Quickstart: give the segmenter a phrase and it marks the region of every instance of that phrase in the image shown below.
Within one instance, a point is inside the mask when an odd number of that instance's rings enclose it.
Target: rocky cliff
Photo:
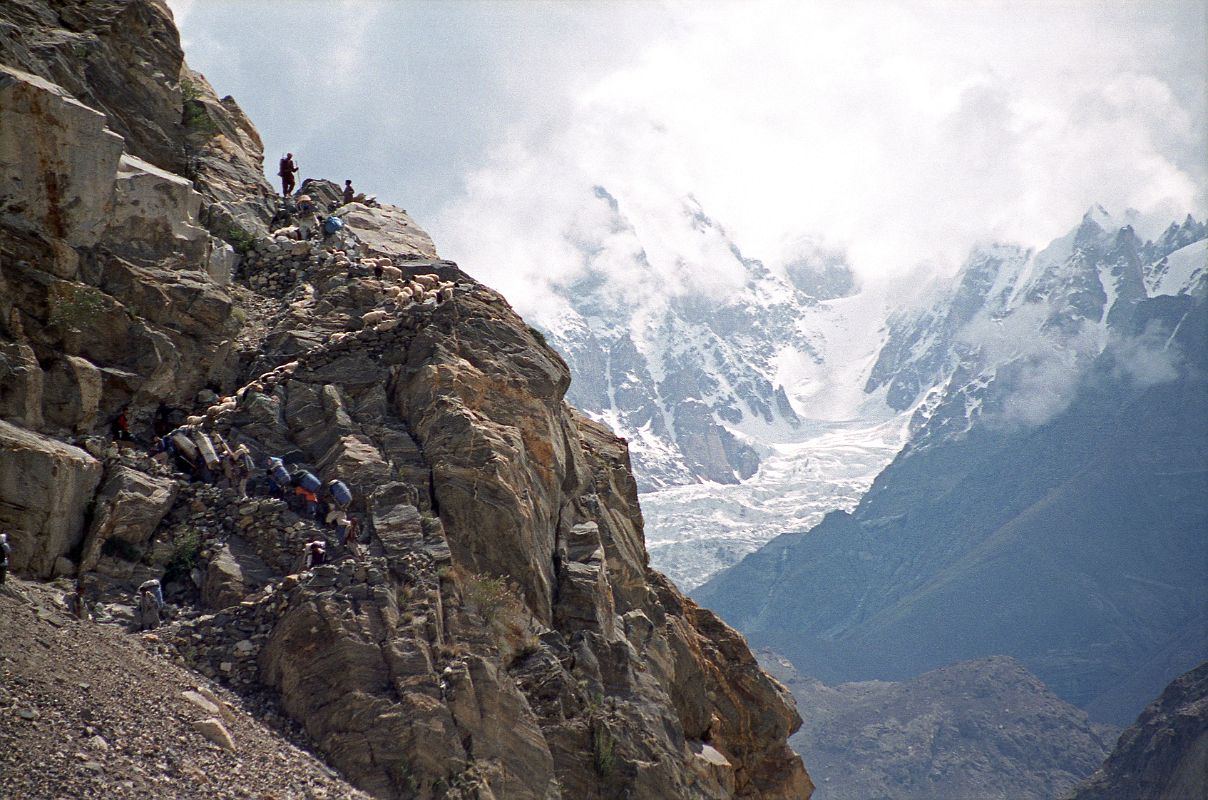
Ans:
[[[788,692],[759,668],[741,637],[649,568],[626,443],[567,406],[568,368],[497,294],[438,256],[429,237],[400,209],[353,204],[336,209],[345,229],[328,239],[308,234],[305,218],[286,218],[262,176],[259,137],[231,98],[220,99],[185,63],[167,7],[154,0],[73,4],[19,0],[0,11],[0,526],[11,534],[15,572],[32,577],[77,576],[107,621],[129,617],[123,599],[143,578],[160,577],[178,612],[160,634],[163,652],[245,694],[265,692],[353,784],[379,797],[808,797],[810,781],[785,739],[800,723]],[[339,547],[332,532],[269,496],[242,497],[235,487],[190,481],[134,444],[117,447],[105,432],[123,408],[137,440],[162,402],[189,430],[350,484],[365,550]],[[328,538],[334,563],[300,571],[302,544]],[[325,205],[334,187],[314,181],[303,188]]]
[[[1120,737],[1114,750],[1099,770],[1074,790],[1063,796],[1067,800],[1108,800],[1112,798],[1134,797],[1149,800],[1188,800],[1202,796],[1208,784],[1208,661],[1175,679]]]

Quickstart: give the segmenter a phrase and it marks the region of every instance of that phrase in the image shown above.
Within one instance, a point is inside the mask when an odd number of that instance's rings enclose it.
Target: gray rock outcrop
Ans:
[[[14,571],[44,577],[51,577],[57,559],[78,547],[84,535],[85,515],[102,474],[101,463],[83,450],[0,421],[0,530],[9,534],[12,550],[11,567]]]
[[[128,467],[118,466],[108,472],[95,497],[91,524],[85,539],[79,567],[81,571],[97,570],[107,543],[116,542],[138,551],[144,549],[162,519],[172,506],[176,496],[177,487],[174,481],[168,478],[154,476]]]
[[[1113,800],[1126,797],[1145,798],[1149,800],[1186,800],[1202,796],[1208,784],[1208,661],[1174,680],[1119,738],[1114,749],[1099,770],[1075,789],[1063,796],[1063,800]]]

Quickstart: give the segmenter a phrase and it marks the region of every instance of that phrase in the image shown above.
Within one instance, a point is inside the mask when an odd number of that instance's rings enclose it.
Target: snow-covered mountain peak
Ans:
[[[643,205],[640,215],[603,185],[593,190],[598,205],[567,230],[566,241],[580,259],[572,278],[551,287],[563,306],[537,320],[572,365],[571,401],[629,438],[640,482],[646,488],[704,480],[730,484],[751,477],[760,464],[760,450],[800,424],[799,412],[827,381],[828,328],[837,311],[823,307],[823,301],[855,295],[855,279],[840,252],[801,243],[785,262],[771,269],[760,259],[748,257],[695,197],[688,195],[650,213]],[[875,352],[882,312],[862,326],[844,323],[844,337],[864,340],[865,360]],[[845,321],[855,307],[843,311]]]
[[[627,438],[650,521],[651,551],[659,566],[690,586],[776,533],[804,529],[814,517],[834,508],[849,508],[909,434],[916,448],[965,433],[988,416],[1009,425],[1037,425],[1070,402],[1084,368],[1104,349],[1109,330],[1128,326],[1132,308],[1146,296],[1204,290],[1206,226],[1190,218],[1167,228],[1157,240],[1142,243],[1128,214],[1122,224],[1096,205],[1068,232],[1037,251],[1007,241],[978,246],[953,278],[923,289],[924,281],[874,281],[860,288],[842,252],[809,237],[797,237],[766,261],[747,255],[694,196],[676,198],[650,213],[597,186],[598,205],[566,233],[578,261],[573,278],[554,288],[561,306],[538,321],[573,368],[569,400]],[[811,480],[807,489],[788,485],[821,464],[842,461],[844,451],[854,460],[841,481]],[[806,515],[756,513],[755,499],[788,498]]]

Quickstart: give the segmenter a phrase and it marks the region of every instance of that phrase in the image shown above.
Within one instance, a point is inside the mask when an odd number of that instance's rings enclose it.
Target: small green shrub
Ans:
[[[197,562],[202,545],[201,533],[194,529],[186,529],[175,537],[172,553],[165,568],[164,583],[188,576]]]
[[[217,126],[210,117],[203,104],[196,101],[187,101],[184,107],[182,121],[188,131],[192,133],[211,134],[217,132]]]
[[[497,577],[480,574],[476,574],[469,577],[465,584],[464,595],[467,602],[488,622],[494,621],[500,610],[517,601],[515,597],[503,579]]]
[[[256,238],[254,234],[243,229],[233,224],[229,224],[223,237],[239,254],[245,254],[254,248]]]
[[[439,529],[440,525],[440,521],[438,517],[429,512],[422,512],[420,516],[421,520],[421,530],[425,536],[433,536]]]
[[[522,597],[519,587],[501,578],[482,574],[465,575],[459,574],[464,602],[483,618],[498,647],[501,662],[509,667],[540,649],[540,642],[534,632],[532,616]]]
[[[596,771],[602,776],[608,776],[614,772],[616,765],[615,740],[611,731],[605,722],[601,720],[594,720],[592,724],[592,738],[593,760]]]
[[[217,127],[210,117],[204,105],[201,101],[203,94],[200,84],[190,78],[186,77],[181,80],[180,84],[182,95],[182,124],[191,132],[211,134],[217,131]]]
[[[544,333],[539,329],[532,326],[528,326],[528,329],[531,335],[541,344],[547,346],[549,346]]]
[[[91,326],[104,310],[104,301],[102,293],[94,287],[72,283],[63,282],[54,284],[51,288],[48,299],[50,307],[48,323],[64,330],[77,330],[81,332]]]
[[[201,95],[200,85],[190,77],[186,76],[181,79],[180,86],[183,98],[185,102],[197,100]]]

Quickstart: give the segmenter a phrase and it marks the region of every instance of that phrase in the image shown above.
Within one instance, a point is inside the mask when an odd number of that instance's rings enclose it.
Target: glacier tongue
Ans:
[[[670,576],[683,591],[690,591],[720,570],[735,563],[777,535],[810,530],[828,511],[853,509],[878,474],[895,457],[905,439],[908,413],[877,421],[806,422],[793,440],[773,445],[755,477],[734,486],[709,483],[673,487],[643,494],[641,499],[646,525],[647,546],[653,567]]]

